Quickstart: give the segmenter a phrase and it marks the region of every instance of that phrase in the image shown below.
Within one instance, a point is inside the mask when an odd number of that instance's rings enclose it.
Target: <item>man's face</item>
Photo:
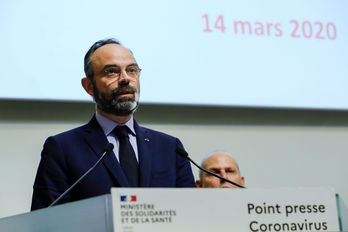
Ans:
[[[121,45],[113,44],[107,44],[97,49],[91,57],[92,61],[94,75],[93,94],[94,99],[97,104],[97,108],[101,111],[119,116],[127,116],[134,112],[138,105],[140,88],[139,79],[140,72],[137,64],[133,56],[129,50]]]
[[[241,176],[235,161],[232,157],[225,153],[215,153],[207,159],[204,163],[203,167],[217,174],[234,182],[244,186],[244,177]],[[207,173],[203,173],[201,183],[201,187],[210,188],[236,188],[236,186],[219,179]]]

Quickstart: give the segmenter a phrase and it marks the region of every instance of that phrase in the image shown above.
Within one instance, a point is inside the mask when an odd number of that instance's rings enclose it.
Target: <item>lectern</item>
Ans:
[[[59,205],[49,208],[42,209],[23,214],[0,219],[0,231],[3,232],[113,232],[112,213],[111,194],[101,196],[75,202]]]
[[[97,197],[38,210],[32,212],[0,219],[0,232],[11,232],[74,232],[78,231],[89,232],[122,232],[191,231],[220,231],[223,227],[226,231],[251,232],[288,231],[348,231],[348,210],[340,197],[333,189],[323,188],[296,188],[262,189],[175,189],[153,188],[149,189],[139,188],[118,188],[110,190],[113,193]]]

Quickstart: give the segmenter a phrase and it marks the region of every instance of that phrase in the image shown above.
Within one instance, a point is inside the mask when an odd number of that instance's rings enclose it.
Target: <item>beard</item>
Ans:
[[[94,101],[95,101],[98,109],[104,112],[112,114],[118,116],[127,116],[134,113],[138,107],[139,95],[139,91],[134,87],[127,85],[122,85],[112,90],[111,94],[105,93],[101,93],[97,88],[95,84],[93,84],[94,97]],[[120,91],[127,91],[133,94],[133,97],[120,97]]]

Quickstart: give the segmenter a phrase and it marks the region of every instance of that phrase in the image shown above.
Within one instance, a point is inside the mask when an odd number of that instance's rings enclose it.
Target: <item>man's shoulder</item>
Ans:
[[[59,133],[52,136],[53,137],[57,139],[71,139],[75,137],[81,136],[84,133],[88,133],[94,131],[101,131],[100,127],[93,117],[89,122],[84,124],[64,131]]]
[[[83,132],[83,127],[84,129],[86,125],[81,125],[83,126],[78,126],[74,128],[69,129],[58,133],[52,136],[55,137],[59,137],[57,138],[70,136],[81,133],[82,130]]]

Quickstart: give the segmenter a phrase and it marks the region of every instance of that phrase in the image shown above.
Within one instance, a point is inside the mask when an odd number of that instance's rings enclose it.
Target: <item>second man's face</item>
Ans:
[[[233,158],[223,153],[218,153],[213,155],[206,160],[203,167],[217,174],[234,182],[244,186],[244,177],[240,176],[240,173],[237,165]],[[203,173],[202,183],[202,187],[209,188],[234,188],[235,186],[227,182],[221,180],[214,176],[207,173]]]
[[[126,48],[120,45],[114,44],[107,44],[97,49],[91,57],[92,61],[94,76],[94,98],[97,104],[98,109],[102,111],[120,116],[130,115],[137,107],[139,99],[140,86],[139,81],[140,70],[131,52]]]

